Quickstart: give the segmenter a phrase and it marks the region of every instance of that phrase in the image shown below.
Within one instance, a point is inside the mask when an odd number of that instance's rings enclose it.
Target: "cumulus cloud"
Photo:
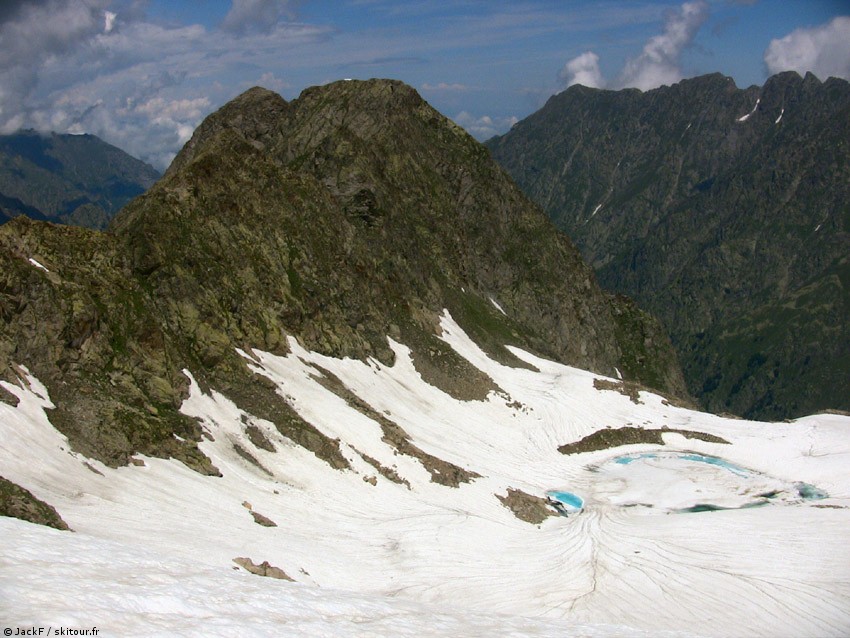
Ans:
[[[567,87],[577,84],[583,85],[592,88],[603,88],[605,85],[605,81],[600,70],[599,63],[599,56],[591,51],[588,51],[568,61],[559,74],[559,78],[565,87]]]
[[[69,2],[65,0],[49,0],[30,2],[5,2],[0,16],[0,132],[10,132],[25,122],[25,101],[38,83],[38,73],[41,67],[71,51],[81,43],[89,40],[103,29],[104,23],[103,2]]]
[[[251,84],[260,83],[278,91],[289,85],[274,74],[285,54],[307,43],[317,43],[327,36],[328,28],[284,21],[290,2],[234,2],[222,28],[210,30],[199,24],[178,25],[157,23],[147,18],[143,4],[134,0],[31,0],[16,2],[0,0],[0,133],[10,133],[22,128],[69,133],[92,133],[163,170],[200,121],[209,112]],[[250,51],[244,45],[243,33],[252,33]]]
[[[496,135],[502,134],[506,132],[515,124],[519,121],[516,116],[496,117],[492,117],[488,115],[479,116],[475,116],[466,111],[462,111],[454,117],[454,121],[468,131],[475,138],[481,140],[485,140]]]
[[[804,74],[809,71],[824,80],[831,76],[850,80],[850,16],[835,17],[828,23],[811,28],[797,29],[781,39],[773,39],[764,53],[764,61],[770,74],[791,70]]]
[[[601,72],[599,55],[590,50],[568,61],[558,74],[558,79],[564,88],[577,84],[595,88],[636,88],[647,90],[675,83],[682,79],[681,56],[692,43],[700,28],[708,18],[709,6],[705,0],[696,0],[683,3],[678,10],[668,13],[662,33],[649,39],[644,46],[640,54],[628,60],[615,81],[608,81]]]
[[[283,79],[277,77],[272,71],[263,73],[255,84],[273,91],[279,92],[291,86]]]
[[[664,32],[650,39],[643,48],[642,54],[629,60],[620,75],[617,85],[621,88],[631,87],[647,90],[677,82],[683,78],[680,61],[682,53],[692,42],[699,29],[706,20],[709,12],[708,5],[704,0],[698,0],[694,2],[685,2],[677,12],[669,14],[665,22]]]

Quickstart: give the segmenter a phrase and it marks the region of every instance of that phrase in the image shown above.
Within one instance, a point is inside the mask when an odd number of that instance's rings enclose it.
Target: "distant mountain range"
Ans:
[[[100,229],[105,228],[111,218],[129,201],[149,188],[161,176],[154,168],[93,135],[42,134],[31,130],[0,136],[0,224],[21,214],[36,219]]]
[[[541,110],[515,125],[509,133],[486,143],[496,160],[576,243],[605,288],[628,295],[661,319],[679,352],[691,392],[710,410],[766,419],[789,418],[827,408],[850,410],[850,98],[850,83],[832,77],[827,82],[790,72],[771,77],[763,87],[737,88],[731,79],[715,73],[646,92],[635,90],[610,91],[574,86],[551,98]]]

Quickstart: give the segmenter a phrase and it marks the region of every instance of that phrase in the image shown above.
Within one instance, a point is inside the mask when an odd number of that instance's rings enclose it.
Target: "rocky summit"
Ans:
[[[685,398],[686,391],[676,357],[659,324],[624,297],[605,294],[573,245],[518,189],[480,144],[428,105],[413,89],[397,81],[342,81],[306,90],[292,103],[265,89],[253,88],[205,119],[157,185],[124,208],[105,233],[18,218],[0,227],[0,369],[5,380],[16,383],[25,367],[45,384],[52,402],[51,421],[79,452],[113,467],[127,463],[134,453],[176,458],[204,474],[220,472],[196,446],[203,433],[197,422],[179,411],[190,387],[186,369],[204,390],[213,387],[334,467],[347,467],[338,444],[303,419],[265,378],[250,371],[243,354],[254,348],[283,355],[288,349],[287,336],[319,353],[392,364],[395,356],[388,339],[407,345],[419,375],[463,401],[481,399],[498,386],[436,336],[445,309],[489,355],[504,363],[529,366],[504,346],[516,345],[557,360]],[[386,434],[403,449],[404,432]],[[15,404],[16,397],[0,389],[0,399]]]
[[[606,91],[576,85],[551,98],[543,108],[488,144],[494,156],[518,183],[576,243],[605,288],[629,295],[663,322],[679,352],[690,390],[709,410],[765,419],[791,418],[824,409],[850,409],[850,260],[850,153],[850,83],[789,72],[770,77],[763,87],[737,88],[731,78],[714,73],[650,91]]]

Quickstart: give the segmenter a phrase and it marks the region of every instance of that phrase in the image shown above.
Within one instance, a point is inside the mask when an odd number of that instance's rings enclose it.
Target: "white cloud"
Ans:
[[[645,44],[640,55],[627,60],[616,81],[608,82],[601,72],[598,55],[592,51],[588,51],[568,61],[559,73],[558,78],[564,88],[577,84],[595,88],[603,88],[610,85],[614,88],[636,88],[647,90],[675,83],[682,79],[681,55],[692,43],[697,33],[708,17],[709,5],[705,0],[696,0],[683,3],[678,10],[667,15],[662,33],[651,38]]]
[[[115,25],[115,21],[117,17],[116,13],[109,11],[104,11],[104,32],[108,33],[112,31]]]
[[[605,81],[600,70],[599,63],[599,56],[592,51],[588,51],[568,61],[559,74],[560,79],[566,88],[567,87],[577,84],[593,88],[603,88],[605,85]]]
[[[781,39],[773,39],[764,53],[764,60],[770,74],[791,70],[804,74],[809,71],[824,80],[831,76],[850,80],[850,16],[837,17],[825,24],[816,27],[797,29]]]
[[[281,21],[289,3],[275,2],[273,24],[252,27],[249,18],[262,18],[265,8],[251,3],[234,3],[231,15],[241,7],[244,29],[254,31],[248,48],[239,31],[209,30],[199,24],[171,25],[153,23],[137,7],[109,0],[31,0],[13,5],[0,2],[0,132],[11,133],[23,127],[46,131],[92,133],[163,170],[205,115],[249,85],[250,78],[259,78],[259,83],[277,91],[289,86],[273,74],[280,62],[304,44],[317,43],[327,36],[328,28]]]
[[[275,76],[275,74],[271,72],[264,72],[255,84],[264,88],[278,92],[290,87],[290,84],[283,80]]]
[[[146,115],[152,119],[173,120],[198,119],[207,112],[210,106],[209,100],[205,97],[190,99],[167,100],[162,97],[156,97],[134,107],[135,112]]]
[[[678,11],[669,15],[665,22],[664,32],[650,39],[645,45],[641,54],[627,62],[620,75],[617,85],[621,88],[631,87],[648,90],[677,82],[683,78],[680,62],[681,54],[692,42],[699,29],[708,17],[708,4],[703,0],[692,2],[684,2]]]
[[[494,117],[487,115],[479,116],[475,116],[466,111],[462,111],[455,116],[454,121],[466,130],[474,137],[479,140],[485,140],[491,137],[505,133],[515,124],[519,121],[516,116]]]
[[[81,43],[89,40],[103,29],[104,20],[102,8],[106,2],[70,2],[66,0],[49,0],[44,2],[25,2],[11,3],[5,8],[0,26],[0,129],[7,131],[19,121],[26,121],[25,105],[27,97],[38,83],[38,73],[44,65],[60,59],[74,49]]]

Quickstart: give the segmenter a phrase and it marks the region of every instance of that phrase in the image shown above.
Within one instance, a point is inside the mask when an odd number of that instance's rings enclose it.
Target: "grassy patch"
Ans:
[[[447,344],[436,336],[417,326],[411,321],[401,322],[401,341],[411,349],[411,356],[414,367],[426,383],[438,388],[455,399],[463,401],[484,401],[490,392],[500,390],[493,380],[486,374],[471,364]]]
[[[241,409],[257,417],[274,423],[279,432],[297,444],[309,450],[335,469],[350,469],[349,464],[339,449],[339,442],[326,436],[300,416],[276,391],[272,383],[257,375],[232,374],[226,379],[214,379],[215,386],[221,388],[222,393],[237,404]]]
[[[614,381],[598,378],[594,378],[593,384],[595,389],[600,390],[615,391],[628,397],[633,403],[637,404],[641,403],[639,396],[639,387],[634,383],[622,381]]]
[[[565,455],[597,451],[632,444],[641,444],[664,445],[663,433],[676,433],[690,439],[695,439],[713,443],[730,444],[727,440],[717,436],[701,432],[689,430],[664,428],[658,429],[647,429],[629,426],[599,430],[575,442],[559,446],[558,451]]]
[[[506,345],[527,346],[521,335],[526,329],[499,312],[490,302],[475,294],[450,289],[446,291],[450,313],[458,324],[488,356],[500,363],[517,368],[534,369],[531,365],[515,356],[505,347]]]

